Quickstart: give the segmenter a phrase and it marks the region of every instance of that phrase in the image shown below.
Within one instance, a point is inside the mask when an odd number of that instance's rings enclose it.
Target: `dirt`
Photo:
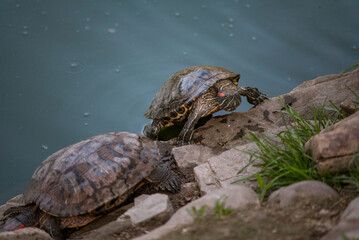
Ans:
[[[192,240],[210,240],[214,239],[219,240],[257,239],[276,240],[280,239],[301,240],[310,240],[319,239],[331,229],[337,223],[341,213],[345,208],[348,202],[345,197],[341,201],[333,203],[299,203],[294,206],[282,209],[276,206],[272,206],[265,204],[259,208],[249,208],[242,210],[236,211],[227,216],[220,219],[214,217],[214,213],[206,213],[206,216],[181,230],[170,234],[160,239],[163,240],[177,240],[181,239]]]

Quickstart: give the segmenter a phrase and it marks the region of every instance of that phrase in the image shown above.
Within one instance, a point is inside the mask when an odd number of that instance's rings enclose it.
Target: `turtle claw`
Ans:
[[[173,193],[179,192],[181,189],[181,180],[178,176],[174,176],[169,180],[171,181],[168,181],[165,187],[166,189],[167,190]]]
[[[261,103],[268,99],[267,95],[261,92],[256,88],[252,88],[248,87],[246,88],[247,94],[246,92],[247,100],[247,101],[251,104],[256,106]]]
[[[248,102],[256,106],[268,99],[267,95],[262,93],[255,99],[247,98]]]

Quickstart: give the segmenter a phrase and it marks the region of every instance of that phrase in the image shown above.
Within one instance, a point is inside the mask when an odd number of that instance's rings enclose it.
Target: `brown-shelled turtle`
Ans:
[[[200,118],[204,117],[220,110],[233,111],[241,104],[241,95],[246,96],[249,103],[256,105],[267,99],[266,95],[261,93],[257,88],[237,86],[240,75],[220,67],[210,66],[194,66],[178,72],[171,76],[164,84],[155,96],[145,116],[153,120],[151,124],[146,125],[143,132],[147,136],[153,139],[157,138],[161,128],[164,126],[170,126],[176,123],[185,122],[184,126],[178,137],[178,142],[180,145],[189,143],[192,137],[195,125]]]
[[[99,135],[72,145],[57,152],[48,157],[34,173],[27,189],[22,197],[23,205],[8,209],[4,214],[0,231],[8,231],[30,226],[36,226],[45,230],[55,239],[65,239],[63,229],[83,226],[121,204],[139,187],[146,182],[156,183],[157,187],[173,192],[180,191],[180,178],[171,170],[169,158],[162,149],[163,145],[144,136],[125,132]]]

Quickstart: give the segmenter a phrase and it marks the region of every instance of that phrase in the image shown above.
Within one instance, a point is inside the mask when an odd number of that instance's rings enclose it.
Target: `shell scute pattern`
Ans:
[[[195,100],[200,95],[215,84],[219,80],[228,78],[235,79],[238,75],[223,68],[212,66],[194,66],[196,67],[191,67],[178,72],[171,76],[163,85],[154,98],[148,110],[145,115],[148,118],[153,119],[157,118],[157,119],[165,117],[182,106]]]
[[[77,143],[57,152],[46,159],[40,167],[35,172],[30,182],[28,189],[23,196],[24,202],[35,202],[43,210],[51,215],[65,217],[88,213],[102,205],[109,204],[117,198],[124,195],[147,177],[157,165],[160,159],[160,154],[155,142],[150,140],[142,139],[139,135],[127,133],[111,133],[100,135]]]

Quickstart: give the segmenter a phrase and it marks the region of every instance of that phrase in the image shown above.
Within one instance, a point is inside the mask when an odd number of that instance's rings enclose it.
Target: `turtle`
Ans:
[[[67,236],[64,229],[84,226],[113,209],[119,206],[144,183],[149,182],[155,185],[156,189],[162,189],[174,193],[180,191],[181,185],[180,177],[170,168],[171,160],[164,148],[163,143],[152,140],[142,135],[125,132],[113,132],[99,135],[77,143],[58,151],[47,158],[35,171],[26,190],[22,196],[22,204],[8,209],[4,214],[0,231],[9,231],[32,226],[38,227],[46,231],[55,239],[63,239]]]
[[[241,104],[241,95],[247,97],[247,101],[255,106],[267,99],[267,95],[260,92],[257,88],[237,86],[240,75],[221,67],[201,65],[190,67],[175,73],[167,80],[156,94],[149,108],[145,114],[145,118],[153,119],[152,122],[144,127],[143,132],[146,136],[153,139],[157,139],[161,128],[165,126],[170,126],[177,123],[185,122],[185,123],[178,137],[178,144],[183,145],[191,143],[194,128],[199,119],[209,115],[220,110],[233,111]]]

